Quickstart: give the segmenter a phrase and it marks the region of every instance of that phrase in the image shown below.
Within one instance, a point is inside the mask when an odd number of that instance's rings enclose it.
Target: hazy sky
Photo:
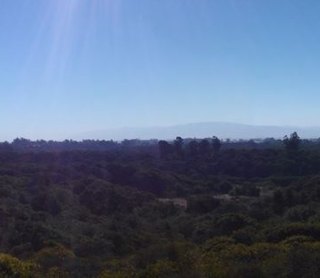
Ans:
[[[169,125],[202,121],[223,121],[256,124],[297,125],[320,125],[320,0],[281,0],[0,0],[0,139],[10,139],[20,136],[31,138],[62,138],[85,131],[127,126],[140,126]]]

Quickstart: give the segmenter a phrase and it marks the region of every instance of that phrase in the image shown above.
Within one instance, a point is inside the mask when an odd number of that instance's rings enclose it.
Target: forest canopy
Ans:
[[[320,256],[320,143],[316,140],[303,140],[294,132],[282,140],[268,139],[257,141],[252,140],[226,141],[215,137],[200,139],[177,138],[173,141],[155,140],[146,141],[128,140],[121,142],[88,140],[83,142],[69,141],[60,142],[17,139],[10,143],[0,143],[0,274],[5,277],[42,277],[49,274],[53,277],[248,277],[248,272],[253,277],[315,277],[320,275],[320,269],[317,262]]]

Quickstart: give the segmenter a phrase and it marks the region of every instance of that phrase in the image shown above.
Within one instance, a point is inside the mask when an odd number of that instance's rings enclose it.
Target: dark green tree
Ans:
[[[174,149],[177,156],[181,158],[182,156],[183,158],[183,140],[182,138],[178,136],[174,142]]]
[[[213,151],[214,153],[218,153],[221,148],[221,142],[219,138],[215,136],[213,136],[212,141],[212,145]]]
[[[158,144],[160,155],[161,158],[164,159],[168,158],[168,157],[172,152],[172,147],[167,141],[161,140],[158,143]]]
[[[284,144],[287,151],[290,152],[298,151],[299,148],[301,144],[301,140],[296,131],[290,135],[290,137],[286,136],[285,136],[283,140],[283,144]]]

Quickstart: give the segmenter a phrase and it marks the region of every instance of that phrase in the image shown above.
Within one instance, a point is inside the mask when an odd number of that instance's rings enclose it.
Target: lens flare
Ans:
[[[42,75],[44,82],[50,82],[54,81],[54,85],[58,86],[63,83],[64,74],[71,58],[75,58],[72,53],[79,53],[85,56],[93,39],[97,33],[97,28],[102,24],[113,31],[107,35],[116,34],[117,23],[119,19],[119,9],[121,5],[121,0],[51,0],[46,2],[46,4],[43,9],[43,14],[39,19],[38,26],[32,43],[30,47],[29,55],[26,61],[22,75],[22,80],[27,80],[31,62],[38,59],[41,55],[41,62],[38,70]],[[99,22],[99,18],[104,18],[103,23]],[[23,81],[19,84],[23,89]],[[80,60],[84,57],[75,57]]]

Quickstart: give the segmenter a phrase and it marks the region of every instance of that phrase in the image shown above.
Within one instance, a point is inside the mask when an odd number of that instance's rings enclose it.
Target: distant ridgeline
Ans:
[[[157,153],[158,149],[164,154],[166,152],[170,152],[170,148],[178,150],[178,152],[191,153],[193,154],[198,153],[207,153],[210,149],[214,152],[221,149],[254,149],[283,148],[285,142],[289,139],[286,135],[283,140],[271,138],[246,140],[242,139],[235,140],[225,139],[220,139],[214,136],[211,138],[206,138],[202,139],[194,138],[184,138],[178,137],[174,140],[167,140],[169,141],[154,139],[147,140],[133,139],[127,139],[122,141],[106,140],[87,140],[77,141],[73,140],[55,141],[51,140],[47,141],[43,140],[38,140],[34,141],[23,138],[16,138],[11,143],[7,142],[0,143],[0,151],[38,152],[39,151],[74,151],[78,150],[89,151],[114,151],[129,150],[144,151],[153,153]],[[296,133],[292,133],[291,137],[297,136],[299,140],[299,146],[303,149],[311,149],[320,148],[320,139],[301,140]]]

